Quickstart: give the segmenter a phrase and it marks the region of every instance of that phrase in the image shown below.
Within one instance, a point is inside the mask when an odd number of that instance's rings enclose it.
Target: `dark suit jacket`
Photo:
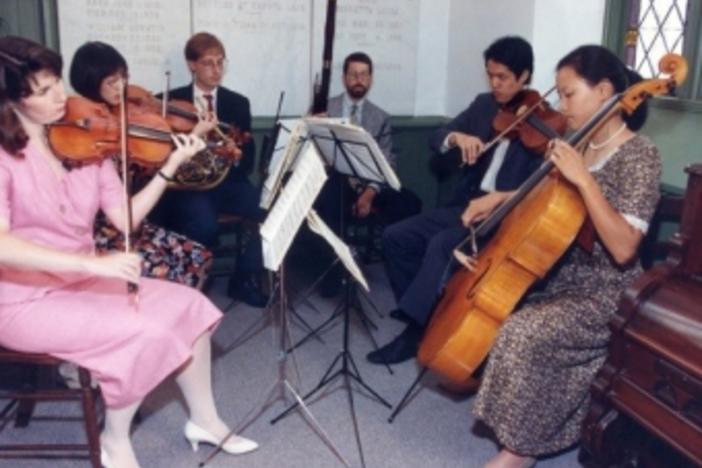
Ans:
[[[396,156],[393,152],[392,133],[392,129],[390,123],[390,116],[382,109],[368,99],[364,99],[361,114],[361,126],[374,137],[389,164],[395,169],[397,169]],[[343,111],[343,97],[344,93],[328,99],[327,114],[331,117],[342,117]]]
[[[476,136],[484,142],[488,142],[493,135],[492,122],[498,111],[498,104],[491,93],[484,93],[478,95],[468,107],[445,126],[435,132],[430,139],[430,147],[435,153],[440,153],[440,148],[446,137],[452,130]],[[516,189],[537,169],[543,160],[542,156],[528,150],[517,140],[513,140],[510,144],[496,179],[496,190],[507,191]],[[471,166],[465,166],[462,170],[460,180],[450,204],[465,204],[470,200],[481,193],[480,184],[492,158],[494,148],[487,153],[481,156],[476,164]]]
[[[250,132],[252,119],[249,100],[244,96],[221,86],[217,89],[217,106],[216,113],[219,121],[234,125],[244,132]],[[243,154],[242,159],[237,167],[232,167],[230,174],[242,176],[249,175],[254,166],[255,160],[255,143],[252,137],[242,148]],[[171,90],[169,94],[169,98],[186,100],[193,103],[193,85],[192,84]]]

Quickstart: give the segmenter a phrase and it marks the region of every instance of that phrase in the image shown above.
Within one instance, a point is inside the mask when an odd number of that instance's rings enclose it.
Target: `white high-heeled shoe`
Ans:
[[[183,430],[185,437],[191,444],[193,451],[197,451],[199,447],[199,443],[207,443],[213,445],[218,445],[220,440],[204,429],[188,420]],[[252,440],[236,435],[232,435],[222,447],[222,450],[230,454],[241,454],[253,451],[258,448],[258,444]]]
[[[102,468],[113,468],[113,466],[108,455],[104,450],[105,449],[101,449],[100,456],[100,461]]]

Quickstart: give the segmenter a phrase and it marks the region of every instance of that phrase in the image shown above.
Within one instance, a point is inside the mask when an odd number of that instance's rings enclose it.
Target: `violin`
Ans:
[[[188,133],[192,131],[198,120],[198,115],[197,110],[192,103],[184,100],[168,100],[165,109],[165,115],[162,115],[170,126],[173,131],[177,132]],[[130,83],[127,87],[126,96],[127,102],[140,107],[154,113],[163,114],[164,107],[162,100],[157,98],[149,91],[142,87]]]
[[[547,101],[535,90],[529,89],[520,91],[510,102],[500,108],[492,122],[493,129],[502,137],[513,139],[519,139],[526,148],[540,154],[545,154],[549,141],[556,135],[564,135],[567,124],[566,118],[559,112],[551,107]]]
[[[97,162],[120,153],[121,148],[120,127],[119,119],[111,112],[106,104],[98,103],[79,96],[72,96],[67,99],[65,114],[62,119],[48,127],[48,140],[53,151],[61,159],[70,164],[75,165]],[[128,115],[127,150],[133,162],[146,167],[158,167],[164,163],[172,151],[171,130],[167,122],[159,115],[134,106],[128,106]]]
[[[58,157],[70,165],[79,165],[97,162],[120,153],[121,149],[121,127],[119,117],[112,112],[106,104],[98,103],[79,96],[72,96],[67,99],[65,114],[61,120],[49,126],[47,135],[51,148]],[[127,110],[127,152],[130,157],[130,161],[146,168],[156,168],[161,166],[168,158],[173,148],[171,126],[158,114],[150,111],[142,106],[128,105]],[[217,149],[223,146],[222,142],[208,143],[208,147]]]
[[[127,87],[126,96],[128,104],[138,106],[146,111],[161,114],[174,132],[190,133],[200,119],[196,108],[190,101],[169,99],[164,107],[163,101],[144,88],[130,83]],[[242,155],[240,147],[251,139],[251,132],[243,132],[236,126],[222,122],[218,122],[211,139],[223,142],[213,147],[213,153],[236,162],[240,160]]]

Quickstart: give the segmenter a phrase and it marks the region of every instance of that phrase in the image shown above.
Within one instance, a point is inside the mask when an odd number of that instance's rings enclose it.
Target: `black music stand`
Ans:
[[[360,127],[347,124],[345,119],[325,119],[311,118],[307,120],[309,128],[309,136],[315,143],[331,168],[338,173],[351,177],[385,186],[390,186],[396,190],[400,190],[400,183],[378,146],[375,138]],[[368,294],[361,288],[357,288],[355,282],[346,282],[353,290],[349,300],[343,298],[330,317],[294,344],[289,350],[295,349],[310,339],[318,336],[320,332],[342,315],[346,304],[350,304],[352,309],[356,312],[375,349],[379,348],[371,329],[378,330],[377,326],[365,311],[363,303],[367,304],[380,318],[384,317]],[[309,302],[308,297],[322,280],[338,264],[338,258],[313,282],[295,303]],[[344,210],[343,187],[341,195],[339,211]],[[384,363],[391,376],[393,372],[388,363]],[[342,215],[341,234],[345,232]]]
[[[264,394],[264,399],[262,403],[253,407],[243,418],[243,423],[233,429],[211,452],[198,466],[203,467],[221,451],[222,447],[231,436],[247,427],[259,416],[274,403],[280,399],[289,404],[288,394],[295,402],[295,407],[301,407],[307,420],[338,459],[347,467],[352,467],[343,457],[328,435],[311,412],[288,377],[288,353],[285,349],[291,344],[290,325],[287,313],[294,311],[288,303],[285,282],[285,255],[287,251],[287,247],[278,255],[266,255],[266,237],[265,233],[266,229],[265,222],[261,230],[264,241],[264,260],[267,268],[274,272],[274,286],[272,296],[266,309],[273,315],[275,341],[278,345],[277,354],[277,378]],[[301,380],[298,366],[294,353],[291,353],[298,387]],[[283,183],[276,186],[276,193],[272,194],[271,205],[275,199],[280,201],[280,194],[283,190]],[[304,143],[296,149],[291,158],[297,159],[305,149]],[[297,216],[293,232],[298,229],[302,220]],[[271,214],[285,213],[285,210],[272,209]],[[307,157],[317,158],[317,156],[308,154]],[[307,211],[311,208],[307,206],[303,211]],[[287,216],[279,219],[288,220]]]
[[[332,170],[368,182],[373,182],[399,189],[399,182],[373,138],[360,127],[330,123],[320,119],[306,119],[308,124],[308,138],[313,142]],[[380,403],[389,409],[393,407],[362,379],[349,349],[350,313],[352,302],[352,277],[346,271],[343,279],[345,296],[339,310],[343,313],[343,339],[342,348],[325,372],[316,387],[306,394],[301,400],[305,401],[340,376],[344,377],[344,386],[348,396],[354,431],[362,466],[365,467],[365,462],[357,419],[351,383],[352,378],[367,391]],[[274,424],[299,406],[298,401],[270,421]],[[338,363],[340,368],[333,372]]]

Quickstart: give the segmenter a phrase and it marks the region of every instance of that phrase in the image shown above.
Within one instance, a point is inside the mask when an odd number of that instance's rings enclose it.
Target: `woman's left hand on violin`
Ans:
[[[560,172],[565,178],[576,186],[580,187],[587,183],[591,178],[590,173],[586,167],[582,155],[570,145],[563,140],[557,139],[550,142],[550,158]]]
[[[168,163],[174,164],[176,168],[200,151],[204,149],[206,145],[203,139],[193,134],[174,134],[171,137],[175,147],[169,158]]]
[[[198,122],[190,133],[202,138],[205,138],[208,133],[213,130],[218,125],[218,120],[215,114],[211,112],[206,112],[198,115]]]

